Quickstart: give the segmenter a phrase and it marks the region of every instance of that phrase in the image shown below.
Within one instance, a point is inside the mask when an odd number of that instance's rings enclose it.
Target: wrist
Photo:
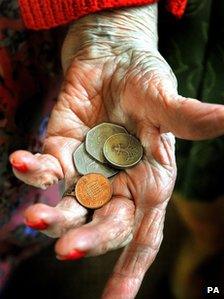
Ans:
[[[106,11],[100,13],[89,15],[73,23],[70,28],[65,46],[68,47],[72,43],[73,52],[75,56],[82,55],[87,51],[89,58],[101,57],[105,57],[109,55],[117,55],[130,49],[148,51],[157,51],[157,43],[158,39],[157,30],[157,4],[153,4],[136,8],[129,8],[116,10]]]

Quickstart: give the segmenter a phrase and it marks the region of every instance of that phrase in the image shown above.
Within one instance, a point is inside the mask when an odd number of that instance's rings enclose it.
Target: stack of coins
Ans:
[[[141,144],[138,139],[128,133],[124,127],[109,123],[102,123],[89,130],[86,136],[85,142],[80,145],[73,153],[73,158],[74,164],[79,174],[84,175],[78,181],[70,194],[75,196],[78,201],[84,206],[90,208],[98,208],[100,207],[109,201],[112,195],[112,190],[109,178],[117,174],[119,170],[134,166],[140,161],[143,155],[143,149]]]

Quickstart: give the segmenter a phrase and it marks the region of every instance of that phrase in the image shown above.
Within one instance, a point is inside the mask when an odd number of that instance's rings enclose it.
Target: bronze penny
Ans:
[[[91,173],[81,177],[77,182],[75,189],[75,192],[76,198],[79,202],[79,203],[88,208],[94,209],[102,206],[108,202],[111,198],[112,194],[112,187],[109,180],[104,176],[101,174],[95,173]]]

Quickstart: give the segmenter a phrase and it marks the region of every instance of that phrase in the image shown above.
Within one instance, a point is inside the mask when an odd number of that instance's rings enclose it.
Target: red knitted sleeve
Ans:
[[[138,6],[142,5],[151,4],[160,1],[158,0],[19,0],[20,7],[23,19],[25,24],[27,28],[34,29],[46,29],[61,25],[77,19],[86,15],[92,13],[106,9],[131,6]],[[168,10],[178,17],[179,17],[183,14],[187,1],[188,0],[167,0],[168,4]]]

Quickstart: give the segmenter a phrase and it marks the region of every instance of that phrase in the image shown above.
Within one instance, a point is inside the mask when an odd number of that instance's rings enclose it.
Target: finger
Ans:
[[[164,129],[170,131],[175,135],[180,138],[192,140],[200,140],[212,138],[222,135],[224,132],[224,105],[203,103],[197,100],[178,96],[174,101],[171,101],[171,106],[170,113],[168,108],[166,114],[169,118],[167,122],[167,128]]]
[[[75,139],[75,138],[56,136],[45,138],[43,148],[43,153],[52,155],[53,156],[59,161],[63,171],[66,185],[66,188],[74,183],[74,179],[77,178],[77,173],[75,169],[73,159],[73,155],[72,155],[76,148],[80,145],[80,141]]]
[[[70,229],[80,226],[86,222],[87,210],[79,204],[78,205],[77,201],[73,199],[75,198],[70,196],[65,196],[56,207],[51,207],[44,204],[36,204],[29,207],[24,213],[25,223],[30,227],[40,230],[46,235],[55,238],[57,238],[61,236]]]
[[[76,259],[77,255],[77,252],[83,252],[89,256],[102,254],[112,249],[116,249],[130,240],[134,217],[134,203],[128,199],[117,197],[112,199],[109,203],[94,213],[93,220],[89,223],[77,229],[71,230],[58,241],[55,248],[58,258],[62,260],[67,260]]]
[[[38,154],[33,155],[33,154],[27,151],[20,150],[11,154],[9,158],[11,164],[13,168],[13,171],[17,178],[18,178],[27,184],[44,189],[56,183],[64,177],[63,172],[61,165],[58,160],[54,156],[47,154],[42,155]]]
[[[145,274],[147,270],[154,260],[161,244],[164,218],[164,211],[155,209],[141,217],[143,211],[139,211],[137,218],[140,223],[131,242],[125,249],[118,261],[111,277],[108,282],[102,297],[104,299],[110,299],[114,298],[119,299],[131,299],[135,298]]]

